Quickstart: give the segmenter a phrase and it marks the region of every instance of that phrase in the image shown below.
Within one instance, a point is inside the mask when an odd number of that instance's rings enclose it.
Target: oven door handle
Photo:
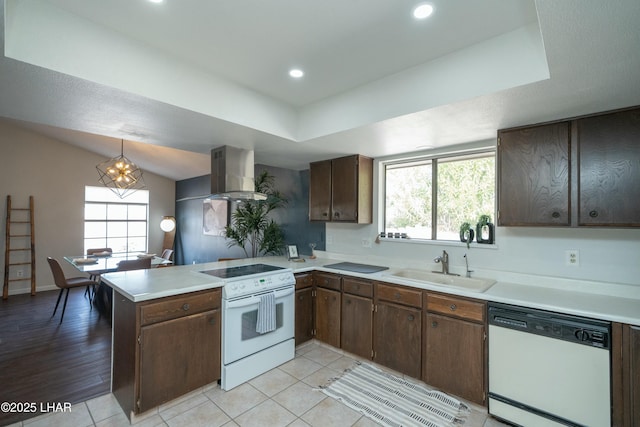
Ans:
[[[227,308],[238,308],[253,305],[259,304],[260,300],[260,296],[253,296],[241,299],[233,301],[227,301]],[[293,286],[283,290],[275,291],[275,300],[291,295],[294,293],[295,288]]]

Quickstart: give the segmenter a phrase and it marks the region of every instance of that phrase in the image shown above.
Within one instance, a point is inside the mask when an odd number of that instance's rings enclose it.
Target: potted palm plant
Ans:
[[[274,219],[269,217],[271,212],[286,205],[287,201],[279,191],[275,189],[275,177],[271,175],[265,169],[255,180],[255,191],[268,195],[265,201],[247,201],[241,202],[231,216],[231,223],[225,227],[225,234],[228,240],[227,247],[240,246],[244,251],[247,257],[256,257],[260,255],[281,255],[284,247],[284,234],[282,228]]]

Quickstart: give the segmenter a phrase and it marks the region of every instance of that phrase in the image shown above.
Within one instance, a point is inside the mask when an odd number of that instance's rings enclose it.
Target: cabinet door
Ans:
[[[421,364],[422,338],[421,329],[422,315],[421,310],[382,302],[378,302],[376,306],[374,325],[374,361],[378,363],[415,378],[421,378]]]
[[[309,286],[308,288],[297,290],[295,296],[295,342],[296,346],[313,338],[313,300],[312,295],[313,289]]]
[[[335,347],[340,349],[341,307],[341,292],[323,288],[317,288],[316,293],[316,337],[317,339]]]
[[[579,175],[579,225],[593,225],[640,226],[640,109],[636,109],[578,119]]]
[[[485,396],[484,368],[485,364],[484,337],[485,329],[483,325],[434,314],[427,312],[425,335],[425,370],[423,380],[430,385],[482,405],[484,404]]]
[[[219,379],[221,366],[220,344],[221,334],[219,309],[205,312],[141,327],[140,347],[139,412],[143,412],[200,387],[213,382]]]
[[[354,295],[346,294],[342,294],[342,301],[341,338],[341,348],[346,351],[370,360],[372,351],[372,332],[373,326],[372,299]]]
[[[624,327],[628,329],[628,346],[626,354],[628,361],[625,365],[623,372],[625,384],[625,388],[627,391],[628,398],[627,398],[629,410],[628,419],[630,423],[627,425],[640,426],[640,328],[627,325]]]
[[[332,165],[331,172],[333,185],[332,192],[332,205],[331,220],[336,221],[357,222],[358,200],[358,156],[349,156],[332,160]]]
[[[519,129],[499,131],[498,136],[499,140],[498,151],[498,224],[505,226],[569,226],[571,217],[570,212],[570,126],[568,122],[564,122]]]
[[[310,177],[309,200],[309,217],[310,221],[330,221],[331,217],[330,207],[331,207],[332,184],[331,173],[332,167],[331,160],[326,161],[310,163]]]

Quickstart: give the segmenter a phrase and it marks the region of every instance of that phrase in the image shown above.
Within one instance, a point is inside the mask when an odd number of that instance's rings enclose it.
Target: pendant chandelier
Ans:
[[[121,199],[140,189],[145,188],[142,170],[134,163],[124,156],[123,151],[124,142],[122,139],[121,146],[121,152],[120,156],[115,157],[99,164],[96,167],[100,176],[99,181],[118,195]]]

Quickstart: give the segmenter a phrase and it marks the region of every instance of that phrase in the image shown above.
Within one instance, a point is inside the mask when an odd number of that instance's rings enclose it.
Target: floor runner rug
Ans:
[[[338,400],[349,407],[385,426],[402,427],[418,426],[439,427],[459,426],[463,425],[470,409],[463,403],[442,392],[429,389],[421,384],[403,379],[381,370],[367,363],[358,363],[354,368],[346,370],[343,375],[330,381],[328,385],[321,387],[322,392]]]

